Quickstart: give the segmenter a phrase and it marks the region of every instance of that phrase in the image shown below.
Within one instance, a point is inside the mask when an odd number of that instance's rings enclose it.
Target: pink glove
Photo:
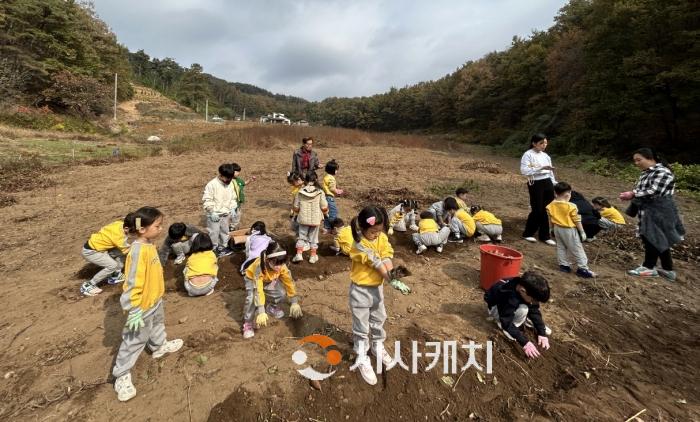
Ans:
[[[624,200],[630,200],[634,198],[634,193],[631,191],[626,191],[628,192],[623,192],[619,194],[619,199]]]
[[[257,179],[257,177],[255,176],[253,176],[251,177],[252,181],[256,181]]]
[[[544,336],[538,336],[538,345],[545,350],[548,350],[550,346],[549,343],[548,337]]]
[[[524,347],[523,345],[523,349],[527,357],[532,359],[536,358],[540,356],[540,354],[536,347],[532,342],[528,342]]]

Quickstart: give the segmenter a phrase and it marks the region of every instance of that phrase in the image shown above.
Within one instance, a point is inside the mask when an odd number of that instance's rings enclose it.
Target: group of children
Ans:
[[[337,186],[338,162],[332,160],[325,165],[326,173],[321,183],[313,170],[303,176],[293,172],[286,178],[292,189],[291,224],[298,237],[291,262],[300,262],[308,250],[310,264],[318,262],[319,232],[334,234],[333,250],[351,259],[349,301],[352,320],[353,347],[357,357],[354,366],[368,384],[378,382],[368,354],[380,359],[385,369],[393,366],[393,359],[383,346],[386,335],[383,325],[387,317],[384,302],[383,282],[405,294],[411,291],[392,264],[394,252],[389,239],[394,233],[412,231],[417,255],[434,246],[439,253],[448,241],[460,242],[473,237],[480,241],[501,242],[503,230],[501,220],[479,206],[467,206],[467,189],[457,189],[454,196],[434,203],[419,214],[417,200],[403,200],[389,211],[377,206],[364,207],[347,225],[339,216],[335,198],[345,193]],[[159,251],[153,243],[162,233],[164,215],[153,207],[144,207],[92,234],[83,247],[82,256],[102,269],[80,287],[84,295],[93,296],[101,292],[99,283],[124,284],[120,302],[127,317],[117,358],[112,372],[116,379],[115,388],[120,401],[130,400],[136,393],[129,371],[147,345],[155,358],[180,350],[182,339],[167,341],[164,324],[162,297],[164,292],[163,265],[172,254],[176,265],[183,264],[184,286],[190,296],[211,295],[218,281],[218,259],[231,254],[228,235],[240,222],[244,186],[256,179],[240,179],[241,168],[236,164],[221,164],[216,177],[206,184],[202,199],[207,225],[206,232],[183,222],[172,223]],[[242,334],[247,340],[255,335],[255,330],[268,325],[269,317],[282,318],[286,315],[280,305],[285,301],[290,303],[289,316],[296,319],[303,316],[295,283],[288,265],[288,252],[268,234],[264,222],[256,221],[249,229],[245,245],[246,257],[240,268],[246,291],[242,322]],[[539,303],[549,300],[549,287],[545,278],[527,271],[523,276],[497,283],[485,295],[489,311],[508,337],[519,342],[528,358],[540,356],[537,347],[525,338],[520,328],[530,325],[537,331],[539,348],[549,349],[548,336],[551,332],[541,319]],[[551,229],[559,244],[558,254],[561,271],[572,271],[565,253],[573,252],[580,276],[594,276],[588,269],[579,236],[584,236],[575,212],[566,198],[571,186],[560,182],[555,187],[557,197],[547,208],[550,215]],[[606,225],[619,224],[615,214],[606,211]],[[593,201],[605,209],[610,207],[601,197]]]

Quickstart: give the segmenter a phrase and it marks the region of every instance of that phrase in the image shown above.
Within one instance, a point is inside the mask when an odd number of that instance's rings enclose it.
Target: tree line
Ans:
[[[458,131],[472,141],[491,145],[524,148],[532,132],[544,132],[555,141],[551,145],[553,152],[621,156],[640,146],[656,146],[672,158],[684,162],[697,159],[700,148],[700,9],[695,0],[572,0],[559,11],[552,27],[546,31],[536,31],[526,39],[514,37],[509,48],[466,63],[454,72],[442,78],[368,97],[354,98],[329,98],[307,106],[309,119],[330,125],[381,131],[417,130]]]

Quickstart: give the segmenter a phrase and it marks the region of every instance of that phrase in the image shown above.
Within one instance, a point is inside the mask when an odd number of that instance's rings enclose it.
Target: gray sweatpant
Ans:
[[[375,353],[378,346],[383,347],[383,343],[386,338],[386,333],[383,327],[387,317],[384,303],[383,284],[376,287],[360,286],[351,282],[349,290],[349,304],[352,315],[353,351],[359,355],[365,355],[369,346]],[[360,350],[360,343],[364,346],[364,350]],[[372,338],[370,343],[369,334]]]
[[[584,269],[588,269],[587,262],[587,257],[576,228],[569,228],[554,226],[554,233],[557,245],[557,256],[559,265],[572,266],[567,256],[571,253],[578,268]]]
[[[529,311],[529,307],[524,304],[520,304],[514,313],[513,324],[517,327],[522,326],[525,322],[527,318]],[[497,306],[492,306],[494,307],[489,308],[489,315],[494,318],[495,322],[500,326],[500,319],[498,310]]]
[[[467,230],[462,221],[457,218],[453,217],[450,221],[449,226],[450,230],[454,235],[466,238],[474,235],[473,232],[470,236],[467,232]]]
[[[213,244],[215,247],[219,246],[224,247],[228,247],[229,239],[229,234],[230,214],[226,214],[224,215],[220,215],[220,220],[217,222],[213,222],[207,217],[207,228]]]
[[[415,218],[415,211],[410,212],[405,214],[401,220],[394,224],[393,229],[396,231],[405,232],[412,225],[416,225]]]
[[[479,233],[487,235],[489,238],[494,239],[498,236],[502,235],[503,229],[502,225],[493,224],[489,224],[485,225],[479,222],[476,222],[476,229]]]
[[[256,309],[260,306],[256,284],[255,282],[247,277],[244,277],[245,283],[246,295],[243,312],[243,318],[244,322],[253,322],[253,318],[255,317]],[[286,292],[281,281],[278,281],[267,284],[264,288],[265,298],[266,304],[280,304],[286,296]]]
[[[124,263],[124,256],[120,250],[115,248],[105,252],[100,252],[83,247],[82,251],[82,255],[87,261],[100,267],[102,267],[102,269],[94,275],[90,281],[91,284],[96,286],[114,273],[122,270]]]
[[[229,227],[230,231],[236,230],[239,226],[242,214],[241,204],[238,204],[238,206],[235,211],[231,213],[231,215]]]
[[[615,230],[623,227],[623,225],[614,222],[604,217],[599,220],[598,225],[604,230]]]
[[[166,342],[166,335],[164,321],[164,305],[160,301],[153,310],[148,314],[143,319],[145,325],[137,331],[133,332],[124,327],[122,334],[122,342],[120,346],[112,373],[112,375],[116,378],[126,375],[135,364],[140,354],[146,346],[152,351],[156,350]]]
[[[191,282],[187,279],[186,268],[184,272],[185,276],[184,286],[190,297],[201,296],[208,294],[209,292],[213,290],[218,282],[218,278],[212,276],[209,284],[202,286],[196,286],[190,283]]]
[[[297,248],[308,247],[311,249],[318,249],[318,241],[320,226],[311,226],[299,224],[298,233],[298,239],[296,245]]]
[[[185,255],[190,251],[192,244],[192,238],[182,242],[174,243],[171,246],[172,251],[176,256]]]
[[[445,245],[448,240],[450,232],[450,227],[444,226],[446,227],[441,228],[439,232],[422,233],[415,233],[411,236],[414,242],[417,246],[423,245],[428,246],[436,246]]]

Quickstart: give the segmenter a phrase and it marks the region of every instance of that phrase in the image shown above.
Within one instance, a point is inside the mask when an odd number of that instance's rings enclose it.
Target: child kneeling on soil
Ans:
[[[92,279],[83,283],[80,288],[80,292],[85,296],[95,296],[103,291],[97,286],[106,279],[108,284],[116,284],[121,283],[124,279],[124,275],[121,271],[123,267],[123,261],[125,256],[129,250],[128,235],[129,230],[128,223],[131,213],[122,220],[118,220],[103,227],[96,233],[92,234],[84,245],[82,251],[82,255],[88,262],[103,268],[93,276]]]
[[[501,220],[499,219],[492,213],[482,209],[480,205],[473,205],[470,209],[473,219],[476,223],[476,229],[480,235],[477,240],[484,242],[495,241],[499,242],[502,241],[502,235],[503,229]]]
[[[192,243],[191,254],[187,261],[187,265],[183,271],[185,281],[184,286],[190,296],[200,296],[212,294],[215,286],[218,282],[218,269],[217,258],[213,250],[213,244],[208,234],[199,234],[194,236]]]
[[[167,341],[164,322],[164,307],[162,299],[164,291],[164,281],[163,270],[156,247],[152,242],[159,236],[162,230],[163,215],[157,208],[143,207],[128,216],[130,221],[125,224],[130,232],[137,235],[126,258],[125,269],[126,278],[120,300],[123,310],[129,314],[122,334],[122,342],[119,348],[112,374],[116,379],[114,387],[120,401],[126,401],[136,396],[136,390],[132,382],[130,371],[146,345],[152,352],[152,357],[156,359],[179,350],[184,342],[180,339]]]
[[[414,231],[418,231],[418,227],[416,224],[416,210],[418,207],[418,202],[414,200],[402,200],[399,204],[390,210],[388,214],[389,218],[389,228],[387,233],[390,237],[394,231],[406,232],[408,228]]]
[[[176,255],[174,262],[177,266],[186,260],[186,254],[190,253],[192,245],[193,237],[198,234],[203,233],[198,228],[192,225],[188,225],[184,223],[179,222],[171,224],[168,230],[168,235],[159,250],[159,257],[162,265],[165,265],[171,253]]]
[[[475,222],[471,215],[466,210],[459,208],[455,199],[451,197],[447,197],[444,202],[444,207],[452,236],[449,240],[459,243],[463,243],[463,239],[471,237],[475,234],[476,228]]]
[[[559,182],[554,187],[555,199],[545,208],[549,216],[550,236],[556,237],[557,255],[560,271],[570,274],[572,270],[568,257],[569,252],[573,255],[577,266],[576,275],[583,278],[592,278],[597,275],[588,269],[587,258],[582,242],[586,240],[586,235],[581,222],[581,217],[575,204],[569,202],[572,188],[567,182]]]
[[[307,250],[310,250],[309,263],[313,264],[318,261],[317,251],[318,247],[319,227],[328,214],[328,204],[325,195],[318,185],[317,177],[314,172],[307,172],[305,179],[305,185],[300,189],[295,198],[293,209],[299,225],[298,232],[298,239],[296,245],[296,253],[291,262],[300,262],[304,259],[302,253]]]
[[[436,246],[436,252],[441,253],[445,244],[447,243],[450,233],[450,228],[446,226],[441,228],[435,220],[433,214],[429,211],[423,211],[420,215],[419,228],[419,232],[412,235],[412,239],[417,246],[416,254],[421,254],[427,250],[429,246]]]
[[[540,353],[534,343],[528,340],[522,330],[523,326],[534,328],[537,334],[537,344],[544,350],[550,349],[548,336],[551,335],[551,329],[545,325],[540,312],[539,303],[545,303],[549,300],[550,292],[547,280],[539,274],[529,271],[521,276],[498,281],[488,289],[484,296],[488,309],[489,314],[508,339],[518,342],[529,359],[539,357]]]
[[[349,298],[349,304],[352,315],[353,349],[357,356],[356,362],[350,369],[359,368],[361,376],[368,384],[374,385],[378,382],[367,353],[369,349],[383,364],[389,370],[394,364],[393,358],[385,351],[383,344],[387,336],[383,326],[387,316],[384,303],[383,281],[390,282],[391,286],[405,294],[410,293],[410,288],[393,277],[393,249],[385,232],[388,228],[388,215],[383,207],[367,206],[352,221],[350,225],[354,242],[350,254],[351,262]],[[370,333],[372,338],[370,343]]]
[[[261,221],[257,221],[250,227],[250,234],[247,238],[245,244],[245,249],[246,259],[242,264],[240,270],[241,275],[245,275],[245,271],[250,264],[266,249],[272,240],[272,238],[267,235],[265,223]]]
[[[346,225],[342,219],[336,218],[333,222],[333,228],[335,232],[334,240],[334,244],[329,248],[338,254],[342,254],[348,256],[354,242],[350,226]]]
[[[243,338],[248,339],[254,337],[254,321],[258,328],[268,325],[268,313],[279,319],[284,318],[284,312],[278,305],[286,295],[291,304],[290,311],[290,317],[297,319],[303,315],[299,304],[294,281],[290,271],[286,265],[287,257],[286,251],[279,246],[275,241],[271,241],[266,249],[247,268],[244,277],[246,296],[243,312]],[[272,302],[266,308],[266,303],[268,299]],[[257,316],[253,319],[257,311]]]
[[[613,207],[606,198],[600,197],[596,197],[591,200],[594,209],[600,213],[601,217],[597,224],[604,230],[613,230],[618,229],[626,225],[626,222],[620,211]]]

